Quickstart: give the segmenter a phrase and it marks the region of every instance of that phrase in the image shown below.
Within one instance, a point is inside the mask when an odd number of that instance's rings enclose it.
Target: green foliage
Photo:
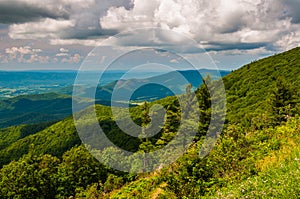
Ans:
[[[0,129],[0,150],[5,148],[7,147],[14,142],[15,142],[20,139],[25,138],[25,137],[38,132],[41,131],[47,127],[48,127],[53,123],[39,123],[41,124],[28,125],[24,125],[9,127],[4,129]]]
[[[194,126],[198,128],[197,138],[184,155],[167,167],[151,173],[136,175],[118,172],[108,169],[91,156],[83,146],[73,147],[81,143],[74,126],[72,118],[68,118],[51,126],[25,126],[13,127],[1,130],[0,155],[0,160],[2,168],[0,172],[0,198],[66,198],[72,196],[79,198],[220,198],[263,198],[282,197],[299,198],[299,158],[300,128],[299,107],[300,63],[298,58],[300,47],[287,52],[255,62],[235,71],[224,78],[227,95],[228,108],[225,128],[212,151],[205,158],[199,158],[199,152],[202,145],[202,139],[208,128],[211,115],[211,97],[208,86],[217,86],[218,82],[210,84],[209,77],[203,80],[207,83],[198,88],[195,96],[191,91],[191,86],[187,87],[186,94],[177,97],[170,97],[151,103],[145,103],[141,106],[130,108],[130,114],[134,122],[142,127],[141,134],[147,137],[147,125],[150,121],[149,111],[154,103],[158,103],[166,109],[165,124],[157,135],[148,138],[133,138],[123,132],[117,127],[109,107],[95,105],[99,123],[108,138],[115,144],[123,149],[136,152],[135,156],[141,156],[147,152],[162,148],[172,140],[178,133],[188,133]],[[120,152],[112,156],[112,152],[119,152],[114,148],[107,148],[104,142],[100,144],[103,148],[91,150],[103,155],[105,161],[116,160],[124,154]],[[81,112],[85,126],[90,125],[89,116],[93,106]],[[138,165],[129,158],[124,164],[131,168],[147,166],[147,159],[143,165]],[[195,101],[199,102],[200,112],[192,112],[196,110]],[[187,119],[181,126],[181,131],[177,132],[182,118]],[[179,99],[187,99],[180,108]],[[124,109],[120,108],[118,118],[124,114]],[[199,113],[200,123],[194,121]],[[192,119],[188,119],[188,115],[193,115]],[[93,138],[92,132],[88,135]],[[169,153],[178,151],[165,151]]]
[[[56,176],[58,168],[58,164],[60,163],[59,159],[50,155],[44,155],[39,157],[29,153],[17,162],[13,161],[8,165],[4,166],[1,170],[0,177],[1,180],[0,185],[1,188],[0,193],[1,198],[29,198],[27,199],[36,198],[54,198],[56,194],[57,180]]]
[[[85,190],[88,185],[102,181],[105,182],[107,177],[107,168],[100,163],[89,154],[89,153],[83,146],[75,147],[68,151],[63,155],[62,160],[48,154],[39,156],[33,154],[34,147],[32,145],[32,148],[28,155],[23,156],[20,160],[11,162],[11,163],[3,167],[0,172],[0,198],[66,198],[73,195],[74,196],[80,190]]]
[[[27,124],[33,124],[45,122],[57,121],[62,119],[72,114],[72,100],[71,96],[67,96],[53,93],[49,93],[47,94],[33,95],[19,96],[14,98],[2,100],[0,102],[0,111],[1,115],[0,122],[0,128],[2,128],[14,125]]]
[[[291,90],[294,97],[294,102],[299,104],[300,94],[299,92],[300,88],[300,62],[299,58],[300,48],[296,48],[289,51],[254,62],[243,67],[231,73],[223,78],[224,83],[227,95],[227,120],[233,123],[242,123],[244,127],[251,128],[251,125],[258,120],[252,122],[252,118],[258,117],[264,114],[267,116],[268,122],[271,120],[268,115],[270,111],[270,103],[274,89],[279,80],[284,80],[289,90]],[[297,111],[299,114],[299,109]]]
[[[87,188],[87,185],[97,182],[104,182],[107,177],[107,169],[98,161],[93,157],[91,155],[83,146],[72,148],[72,149],[63,154],[62,161],[58,168],[58,192],[60,197],[67,197],[73,194],[76,189],[82,188],[83,190]]]
[[[104,192],[107,193],[113,191],[113,190],[121,188],[122,185],[124,184],[123,179],[122,177],[114,175],[115,174],[110,174],[107,179],[105,183],[104,184]]]
[[[268,155],[264,158],[259,160],[254,160],[258,171],[257,175],[248,175],[241,181],[234,181],[227,186],[217,191],[209,197],[213,198],[217,197],[222,198],[299,198],[300,192],[299,186],[300,180],[299,176],[300,172],[299,167],[300,169],[300,148],[299,144],[300,138],[299,118],[289,120],[287,124],[276,128],[270,132],[272,134],[268,143],[263,137],[264,143],[258,144],[258,146],[262,147],[261,152],[264,152]],[[275,137],[281,142],[278,147],[274,148],[272,145]],[[261,136],[265,136],[261,133],[260,138]],[[255,158],[260,157],[256,155]]]
[[[200,113],[198,134],[196,136],[196,140],[199,141],[202,136],[206,136],[204,135],[206,134],[210,123],[211,113],[211,97],[209,91],[208,86],[211,82],[210,76],[207,76],[207,77],[203,79],[204,84],[200,87],[197,89],[196,94],[198,101],[199,105],[199,109]]]
[[[34,134],[18,139],[14,142],[13,142],[8,146],[0,151],[0,165],[2,166],[8,163],[12,160],[17,160],[27,153],[30,145],[33,144],[35,147],[34,153],[37,155],[44,154],[49,154],[60,157],[63,153],[77,144],[81,143],[80,139],[79,139],[72,120],[70,117],[49,127],[44,130]]]
[[[154,189],[160,189],[181,198],[190,198],[213,197],[229,198],[266,197],[273,197],[277,194],[282,197],[289,196],[293,198],[299,197],[298,185],[298,181],[293,182],[292,178],[297,178],[299,167],[295,163],[298,157],[289,158],[283,155],[283,160],[292,165],[288,170],[277,170],[272,167],[262,166],[271,161],[266,157],[285,149],[286,143],[296,143],[291,147],[299,146],[299,118],[291,119],[298,112],[299,102],[299,68],[299,61],[295,57],[299,54],[300,48],[296,48],[292,51],[271,57],[244,67],[232,73],[224,78],[227,95],[228,109],[227,124],[217,144],[207,157],[199,160],[197,152],[200,148],[194,146],[182,157],[173,164],[163,170],[158,176],[163,176],[162,181],[167,184],[162,189],[156,184]],[[134,183],[126,186],[110,197],[140,197],[136,184],[148,185],[143,177]],[[203,86],[197,90],[198,99],[204,96],[200,102],[202,115],[210,115],[210,104],[202,100],[209,99],[208,89]],[[250,180],[260,178],[261,175],[270,176],[268,182],[274,182],[265,185],[262,182],[258,192],[252,189],[257,186],[257,180]],[[242,190],[239,187],[241,182],[245,182],[244,190],[249,189],[243,194],[235,190]],[[152,195],[152,190],[145,189],[143,196],[148,197]],[[287,171],[291,174],[292,179],[286,179],[288,176]],[[275,182],[283,183],[272,188]],[[273,113],[270,107],[279,110]],[[277,187],[286,183],[286,187]],[[208,126],[202,126],[203,131]],[[278,122],[274,123],[274,117]],[[164,143],[162,138],[159,142]],[[269,169],[263,171],[264,167]],[[276,62],[276,66],[271,65]],[[285,120],[289,123],[284,124]],[[196,143],[200,146],[201,142]]]
[[[275,87],[271,92],[270,103],[271,114],[273,118],[272,118],[275,125],[277,125],[281,123],[282,122],[286,122],[288,118],[294,115],[295,115],[295,103],[296,105],[295,96],[296,94],[292,85],[288,84],[285,80],[279,79],[277,79]]]

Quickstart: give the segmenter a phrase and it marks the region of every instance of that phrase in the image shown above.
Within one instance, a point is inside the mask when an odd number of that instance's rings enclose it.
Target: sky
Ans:
[[[123,62],[119,62],[117,70],[135,63],[149,63],[153,60],[184,68],[183,59],[192,60],[197,56],[202,60],[196,64],[198,68],[212,68],[216,66],[222,70],[233,70],[252,61],[299,46],[300,42],[300,0],[294,0],[148,0],[18,0],[0,0],[0,70],[76,70],[83,66],[91,70],[95,70],[122,55],[127,53],[128,58],[123,58]],[[142,54],[139,50],[153,48],[162,50],[146,50]],[[136,61],[144,58],[144,62]],[[90,64],[91,59],[95,64]],[[168,62],[164,58],[168,56]],[[212,60],[207,59],[208,55]]]

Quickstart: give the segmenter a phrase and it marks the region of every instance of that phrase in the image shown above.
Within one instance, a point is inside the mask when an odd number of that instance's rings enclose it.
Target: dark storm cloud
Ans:
[[[17,0],[12,2],[8,1],[0,2],[0,23],[10,24],[9,31],[9,36],[13,39],[24,39],[28,38],[35,39],[47,38],[62,39],[68,40],[69,39],[83,40],[88,39],[94,39],[116,34],[118,32],[114,30],[103,30],[99,22],[99,18],[105,15],[107,10],[111,7],[117,7],[122,6],[129,10],[132,6],[132,2],[128,0],[48,0],[40,1],[36,0]]]
[[[300,1],[298,0],[286,0],[286,4],[288,8],[287,9],[287,13],[288,11],[287,15],[292,18],[292,23],[296,23],[299,24],[300,22]]]
[[[67,12],[66,11],[56,10],[52,10],[36,5],[30,4],[25,2],[13,1],[1,1],[0,4],[0,23],[7,24],[18,23],[22,23],[31,21],[35,21],[42,18],[54,18],[52,19],[61,18],[65,18],[65,19],[69,17]]]
[[[269,43],[265,43],[261,42],[262,43],[209,43],[210,46],[212,46],[207,48],[204,50],[211,51],[216,51],[231,50],[237,50],[235,49],[243,50],[247,50],[256,49],[267,46],[268,44]]]

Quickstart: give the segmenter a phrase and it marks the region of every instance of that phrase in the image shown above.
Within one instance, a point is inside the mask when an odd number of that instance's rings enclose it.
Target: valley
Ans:
[[[121,160],[118,155],[112,156],[117,149],[109,146],[101,137],[96,139],[91,130],[85,136],[99,144],[100,148],[92,148],[82,143],[71,115],[71,100],[69,91],[63,94],[51,93],[15,97],[0,101],[2,129],[0,131],[0,188],[0,198],[7,198],[11,196],[23,198],[68,198],[72,195],[76,198],[269,198],[297,198],[300,194],[299,186],[300,156],[299,142],[300,138],[300,58],[300,47],[250,63],[234,71],[223,73],[222,78],[226,91],[227,109],[224,128],[214,147],[207,156],[200,158],[199,153],[210,124],[211,106],[207,83],[203,84],[203,79],[193,76],[193,72],[186,72],[191,79],[191,91],[183,85],[184,90],[172,95],[161,91],[155,92],[144,93],[143,89],[131,100],[137,103],[129,109],[130,115],[135,124],[143,127],[149,124],[148,112],[154,104],[158,104],[166,110],[166,122],[159,133],[146,139],[141,137],[133,137],[123,132],[114,120],[118,116],[122,116],[124,110],[120,104],[118,114],[113,117],[111,107],[100,103],[91,107],[87,100],[86,108],[77,113],[86,121],[83,125],[88,129],[93,129],[92,122],[88,119],[95,108],[97,121],[106,135],[116,146],[139,155],[158,150],[169,144],[178,133],[182,112],[178,99],[184,98],[199,102],[200,121],[195,124],[191,121],[184,127],[184,131],[188,131],[190,126],[196,125],[197,133],[186,152],[171,164],[152,172],[140,173],[121,172],[108,167],[105,162],[99,162],[95,157],[104,157],[104,161],[112,159]],[[100,100],[110,99],[114,82],[102,86],[97,90],[96,99]],[[154,78],[169,82],[171,87],[178,82],[172,80],[172,74],[167,76],[156,76],[142,80],[147,82]],[[133,169],[147,167],[134,161],[134,155],[123,163]],[[128,92],[126,85],[138,84],[141,80],[130,79],[125,81],[122,92]],[[216,85],[222,80],[211,77],[214,83],[211,85]],[[35,114],[41,114],[37,118],[29,119]],[[177,151],[164,151],[165,155]],[[153,114],[160,114],[155,108]],[[54,117],[48,119],[44,114]],[[87,92],[84,88],[82,97]],[[191,93],[195,93],[193,99]],[[20,123],[18,119],[25,121]],[[89,151],[93,151],[93,157]]]

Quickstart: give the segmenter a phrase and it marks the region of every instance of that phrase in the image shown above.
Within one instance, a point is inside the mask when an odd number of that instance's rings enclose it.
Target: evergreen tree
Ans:
[[[147,131],[148,124],[151,122],[151,119],[149,115],[149,106],[147,102],[143,102],[145,103],[141,106],[142,111],[141,122],[142,120],[141,128],[142,126],[142,131],[139,137],[141,143],[139,147],[140,151],[144,152],[143,153],[143,162],[144,172],[148,166],[147,153],[154,150],[154,146],[150,140]]]
[[[275,84],[275,88],[271,90],[271,94],[269,100],[270,109],[271,115],[271,119],[273,120],[273,124],[276,125],[280,124],[282,122],[286,122],[288,118],[294,115],[295,110],[295,106],[296,104],[294,100],[295,100],[295,94],[292,88],[292,85],[288,84],[284,79],[278,78]]]
[[[165,123],[163,127],[163,130],[162,135],[158,140],[156,143],[157,147],[160,148],[161,148],[170,142],[174,137],[175,136],[178,129],[179,124],[180,126],[180,121],[181,113],[180,115],[179,105],[174,101],[175,102],[167,106],[167,109],[165,117]]]
[[[198,140],[207,133],[211,117],[211,98],[210,93],[208,87],[211,83],[211,78],[209,75],[202,79],[204,84],[200,87],[197,89],[196,93],[198,101],[200,114],[199,127],[199,132],[196,137],[196,140]]]

